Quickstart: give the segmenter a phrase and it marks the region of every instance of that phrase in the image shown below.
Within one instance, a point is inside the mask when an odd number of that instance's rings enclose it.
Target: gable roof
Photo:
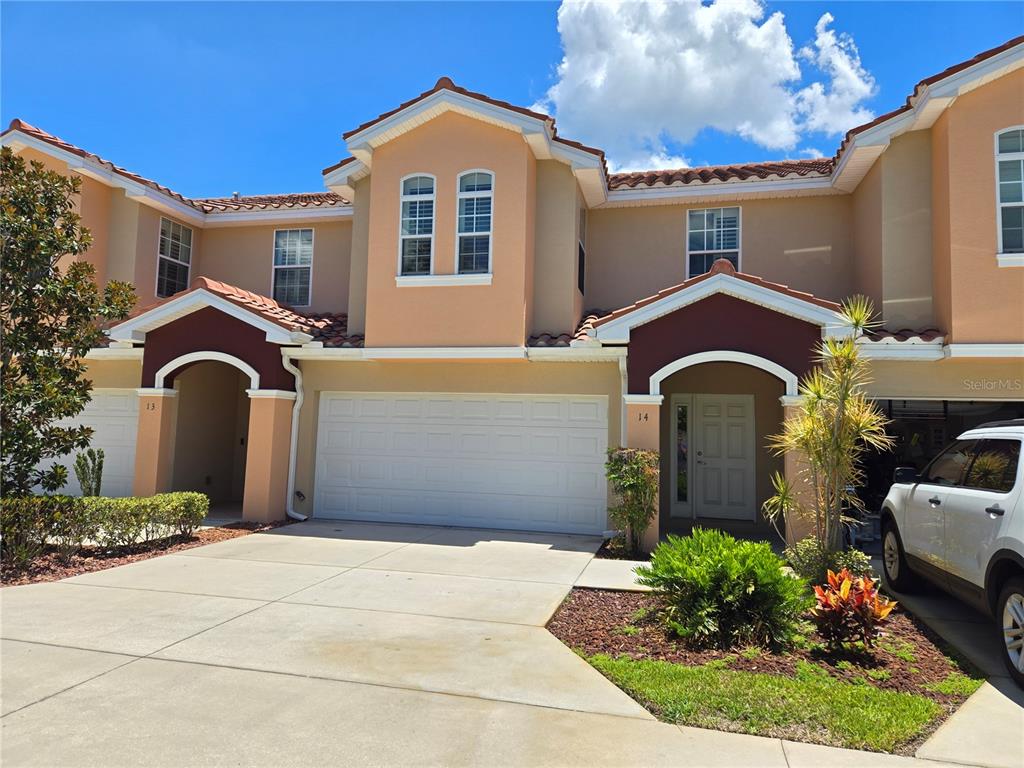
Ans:
[[[589,336],[603,343],[628,343],[632,329],[714,294],[721,293],[771,309],[823,327],[835,329],[843,326],[839,315],[840,305],[762,278],[736,271],[732,263],[725,259],[717,259],[710,271],[612,312],[594,321]]]
[[[693,167],[670,170],[644,171],[610,174],[609,179],[609,189],[681,185],[719,181],[779,178],[785,178],[793,175],[801,177],[814,176],[828,176],[833,171],[834,163],[832,158],[816,158],[812,159],[774,161],[754,163]]]

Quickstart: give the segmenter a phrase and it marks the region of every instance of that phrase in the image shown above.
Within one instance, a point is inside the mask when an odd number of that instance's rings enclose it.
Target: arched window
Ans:
[[[998,213],[998,232],[999,254],[1024,254],[1024,126],[1001,131],[996,138],[997,193]]]
[[[492,211],[493,191],[493,174],[483,170],[472,170],[459,175],[458,190],[457,261],[459,274],[487,274],[491,272]]]
[[[414,175],[402,179],[399,269],[399,275],[428,275],[432,273],[432,264],[434,229],[435,179],[428,175]]]

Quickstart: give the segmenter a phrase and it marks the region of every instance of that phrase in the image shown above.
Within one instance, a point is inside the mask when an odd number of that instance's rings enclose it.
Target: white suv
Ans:
[[[1024,481],[1021,457],[1024,438],[1024,419],[989,423],[963,433],[920,473],[912,468],[898,468],[882,510],[883,569],[886,582],[897,591],[911,591],[919,574],[963,600],[994,616],[1001,628],[1006,666],[1014,679],[1024,687]]]

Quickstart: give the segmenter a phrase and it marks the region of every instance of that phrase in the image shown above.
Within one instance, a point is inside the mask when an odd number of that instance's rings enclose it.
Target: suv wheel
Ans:
[[[885,581],[888,586],[897,592],[911,592],[918,583],[914,573],[908,567],[901,539],[895,524],[890,518],[883,523],[882,538],[882,568]]]
[[[1001,630],[1004,651],[1003,660],[1011,676],[1019,685],[1024,686],[1024,577],[1014,576],[1007,581],[1000,594],[997,604],[996,616]]]

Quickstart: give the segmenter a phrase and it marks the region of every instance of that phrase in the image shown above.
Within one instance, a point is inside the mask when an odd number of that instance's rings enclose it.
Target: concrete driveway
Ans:
[[[0,592],[2,627],[2,762],[4,766],[251,765],[759,765],[877,764],[877,756],[662,724],[546,632],[542,627],[591,560],[600,541],[584,537],[374,524],[309,522],[49,584],[7,588]]]

